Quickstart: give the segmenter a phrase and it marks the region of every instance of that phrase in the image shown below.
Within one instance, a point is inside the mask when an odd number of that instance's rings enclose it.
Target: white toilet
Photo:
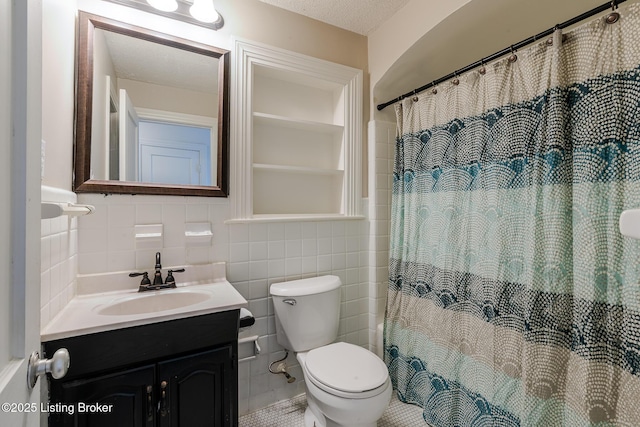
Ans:
[[[392,388],[386,365],[379,357],[364,348],[351,344],[340,342],[331,344],[337,337],[340,311],[341,281],[337,276],[328,275],[319,277],[272,284],[270,288],[275,312],[277,339],[280,345],[295,352],[304,374],[308,406],[305,413],[305,427],[374,427],[391,400]]]

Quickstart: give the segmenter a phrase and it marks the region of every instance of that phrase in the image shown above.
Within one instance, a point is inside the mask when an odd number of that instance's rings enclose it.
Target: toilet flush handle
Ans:
[[[292,306],[295,306],[297,303],[295,299],[284,299],[283,302]]]

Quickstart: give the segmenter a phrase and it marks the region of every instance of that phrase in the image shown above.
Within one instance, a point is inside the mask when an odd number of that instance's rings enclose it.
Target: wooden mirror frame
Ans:
[[[133,194],[195,196],[220,197],[228,197],[229,165],[229,105],[230,51],[173,36],[103,17],[79,11],[76,68],[75,138],[74,147],[74,167],[73,190],[78,193]],[[127,181],[99,180],[91,179],[91,143],[93,80],[93,42],[95,29],[101,29],[212,57],[219,60],[218,94],[217,163],[215,186],[162,184]]]

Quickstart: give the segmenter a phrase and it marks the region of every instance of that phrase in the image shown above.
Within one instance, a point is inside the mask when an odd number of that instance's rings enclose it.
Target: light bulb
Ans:
[[[157,9],[161,11],[167,12],[171,12],[176,10],[178,8],[178,4],[176,0],[147,0],[148,4]]]
[[[218,20],[219,16],[217,12],[214,7],[213,0],[194,0],[194,2],[190,9],[191,15],[196,19],[202,22],[208,23],[212,23]]]

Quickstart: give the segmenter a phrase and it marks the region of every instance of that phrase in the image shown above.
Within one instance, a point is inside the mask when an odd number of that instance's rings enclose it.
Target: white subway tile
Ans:
[[[285,240],[278,240],[276,241],[268,241],[268,258],[272,259],[285,258]]]
[[[249,245],[250,251],[250,259],[253,263],[253,261],[262,261],[268,259],[268,246],[266,241],[259,241],[255,242],[251,242]]]
[[[229,244],[229,258],[230,262],[245,262],[249,261],[249,244],[245,242],[241,243],[233,243]]]
[[[135,206],[132,204],[108,204],[108,218],[107,223],[109,227],[133,227],[135,224]]]
[[[317,255],[318,251],[317,247],[318,243],[317,239],[313,238],[306,238],[302,240],[302,255],[306,257],[314,257]]]
[[[268,261],[251,261],[249,264],[249,280],[266,279],[268,276]]]
[[[313,239],[317,238],[317,223],[315,222],[304,222],[302,225],[302,235],[303,239]]]
[[[209,219],[209,204],[188,204],[186,207],[186,222],[207,222]]]
[[[285,263],[284,259],[275,259],[268,261],[268,274],[269,278],[281,277],[285,277]]]
[[[332,253],[333,245],[333,239],[329,238],[323,238],[325,237],[321,238],[318,238],[317,243],[317,254],[320,255],[328,255]]]
[[[286,277],[290,278],[292,276],[297,276],[302,274],[302,259],[299,257],[295,257],[291,258],[285,258],[285,273]]]
[[[285,239],[287,240],[300,239],[302,238],[302,227],[301,223],[297,222],[292,222],[294,223],[286,223],[285,226]]]
[[[249,224],[249,240],[253,242],[260,241],[268,241],[268,225],[263,223],[257,224]]]
[[[268,238],[270,241],[277,240],[284,240],[285,238],[285,225],[282,223],[269,223],[268,226]]]
[[[135,224],[139,224],[143,225],[148,224],[155,224],[162,223],[163,216],[162,205],[160,204],[137,204],[135,207],[136,216],[135,219]]]
[[[295,240],[286,240],[285,245],[285,257],[288,258],[294,257],[298,257],[302,256],[302,242],[299,238]]]
[[[249,281],[249,296],[251,300],[255,300],[261,298],[268,298],[268,283],[266,279],[261,280]],[[254,312],[253,314],[255,317],[256,315]]]

